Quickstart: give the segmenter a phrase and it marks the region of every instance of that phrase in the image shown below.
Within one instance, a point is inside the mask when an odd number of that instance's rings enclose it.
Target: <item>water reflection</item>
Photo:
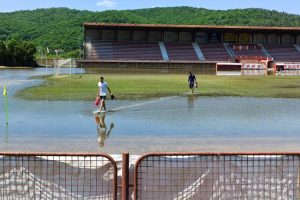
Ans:
[[[231,146],[233,141],[238,138],[246,145],[249,138],[266,147],[262,141],[267,141],[270,148],[274,140],[283,148],[290,145],[297,149],[300,139],[299,133],[300,127],[300,99],[233,97],[203,97],[199,88],[199,95],[192,96],[190,91],[184,96],[172,97],[150,100],[119,100],[110,102],[111,108],[125,108],[113,113],[109,113],[95,116],[90,112],[95,109],[93,103],[85,101],[54,101],[42,100],[34,102],[15,98],[14,93],[23,88],[38,84],[43,80],[29,79],[30,76],[43,74],[43,69],[33,69],[31,70],[21,70],[15,73],[16,70],[0,70],[0,87],[8,81],[9,91],[8,95],[10,106],[10,115],[9,130],[5,128],[5,110],[0,105],[0,126],[1,140],[0,150],[6,151],[99,151],[100,146],[107,152],[118,152],[127,151],[139,153],[155,149],[164,151],[181,150],[189,150],[189,147],[202,148],[209,148],[214,149],[217,143],[211,142],[223,137],[228,142],[227,147]],[[298,73],[300,70],[293,70],[283,72],[279,75],[287,75],[287,73]],[[97,124],[97,143],[95,137],[95,126],[94,116]],[[0,97],[0,104],[4,105],[4,99]],[[220,142],[219,150],[225,146]],[[114,136],[110,136],[113,128]],[[254,142],[248,145],[253,147]],[[45,145],[45,138],[48,139]]]
[[[264,76],[268,75],[268,70],[241,70],[241,75],[250,76]]]
[[[195,95],[188,95],[187,100],[189,110],[190,109],[194,109],[195,107],[195,101],[196,101],[198,97],[195,93]]]
[[[4,135],[4,144],[7,144],[9,141],[9,137],[8,128],[8,124],[6,124],[6,127]]]
[[[104,147],[105,141],[110,135],[112,128],[113,130],[114,124],[115,123],[111,123],[109,127],[110,128],[107,128],[105,120],[106,115],[105,113],[101,113],[99,114],[95,114],[95,119],[97,126],[98,138],[98,142],[100,147]]]
[[[242,70],[238,71],[218,71],[217,70],[216,75],[221,76],[228,75],[233,76],[231,75],[246,76],[259,76],[276,75],[300,75],[300,70],[282,70],[278,71],[268,70]]]
[[[280,70],[282,71],[278,71],[277,70],[276,75],[300,75],[300,70]]]

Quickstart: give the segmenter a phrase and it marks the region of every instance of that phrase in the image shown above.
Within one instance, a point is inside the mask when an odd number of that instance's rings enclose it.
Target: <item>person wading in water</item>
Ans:
[[[100,98],[100,105],[99,112],[104,111],[104,112],[106,111],[106,107],[105,102],[107,94],[107,90],[108,90],[111,96],[112,101],[114,98],[114,96],[111,91],[109,87],[108,86],[107,82],[104,81],[104,77],[100,77],[100,82],[98,82],[98,91],[97,96],[101,97]]]
[[[194,89],[197,88],[197,82],[196,77],[190,70],[188,80],[190,90],[191,88],[192,90],[192,95],[194,93]]]

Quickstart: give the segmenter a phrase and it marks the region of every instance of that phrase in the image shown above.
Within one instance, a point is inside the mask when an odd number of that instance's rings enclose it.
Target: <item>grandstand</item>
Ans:
[[[93,41],[91,51],[90,57],[91,59],[108,60],[162,60],[162,57],[159,46],[157,42],[125,42],[127,41],[119,42],[111,42],[97,41]]]
[[[266,48],[269,53],[276,61],[281,62],[300,62],[300,54],[299,50],[294,46],[296,45],[288,44],[284,44],[280,45],[266,45]]]
[[[173,25],[151,24],[120,24],[98,23],[84,23],[84,59],[78,62],[84,66],[102,66],[121,63],[126,66],[134,65],[135,67],[142,66],[149,64],[160,66],[167,64],[170,67],[180,65],[184,67],[186,65],[199,67],[204,66],[209,66],[215,68],[218,62],[239,63],[247,63],[247,62],[260,64],[262,60],[266,62],[266,66],[270,67],[275,66],[277,62],[284,63],[292,63],[296,64],[300,63],[300,27],[273,27],[243,26],[215,26],[193,25]]]

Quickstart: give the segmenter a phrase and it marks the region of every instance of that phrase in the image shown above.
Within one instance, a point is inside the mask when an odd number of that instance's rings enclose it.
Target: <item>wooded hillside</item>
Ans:
[[[286,13],[261,9],[238,9],[222,11],[188,7],[171,7],[169,8],[155,8],[134,10],[112,11],[95,12],[87,11],[83,11],[64,8],[39,9],[31,11],[20,11],[9,13],[0,13],[0,40],[5,40],[13,37],[19,39],[32,41],[37,47],[37,49],[44,49],[49,48],[50,54],[54,54],[54,49],[62,49],[71,56],[78,56],[80,46],[83,41],[83,22],[102,22],[125,23],[180,24],[224,25],[269,26],[300,26],[300,16]]]

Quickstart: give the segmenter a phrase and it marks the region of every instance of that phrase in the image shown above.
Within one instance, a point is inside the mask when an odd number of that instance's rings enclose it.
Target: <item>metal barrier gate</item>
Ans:
[[[299,169],[300,165],[300,153],[154,153],[141,156],[136,162],[134,169],[129,167],[129,154],[123,154],[121,165],[122,173],[117,178],[117,165],[111,156],[101,154],[79,153],[0,153],[0,199],[107,199],[118,200],[116,199],[128,200],[132,193],[135,200],[209,200],[238,200],[242,199],[251,200],[274,200],[282,199],[294,200],[299,199],[300,195],[299,185],[300,181]],[[128,183],[132,176],[134,184]],[[123,189],[118,191],[117,186]],[[134,177],[130,172],[134,172]]]
[[[159,153],[155,154],[148,154],[142,157],[136,162],[135,171],[134,195],[136,200],[160,199],[177,200],[216,200],[214,199],[231,200],[247,199],[251,200],[272,199],[276,200],[281,199],[299,199],[299,154],[255,153],[224,153],[220,154],[214,153]]]
[[[115,161],[109,156],[101,154],[57,153],[0,153],[0,199],[108,199],[117,200],[117,167]]]

